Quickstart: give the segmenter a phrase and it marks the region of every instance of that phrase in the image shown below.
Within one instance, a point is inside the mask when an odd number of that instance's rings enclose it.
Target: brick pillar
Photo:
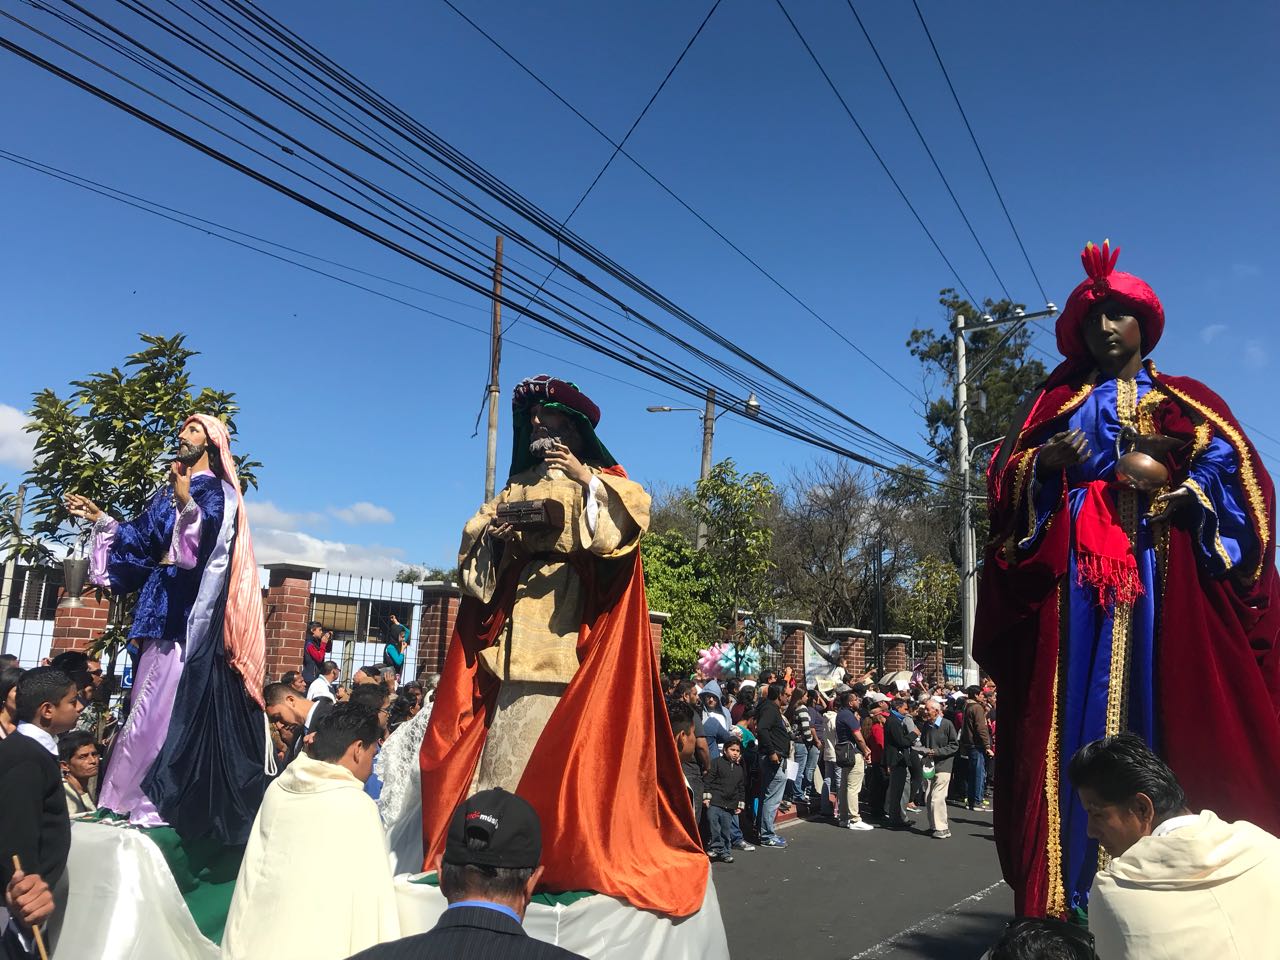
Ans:
[[[449,581],[424,581],[417,584],[422,594],[421,616],[418,649],[418,660],[412,680],[424,673],[440,673],[443,668],[449,644],[452,638],[461,598],[461,591],[457,584]]]
[[[670,615],[664,612],[649,610],[650,633],[653,651],[657,662],[661,665],[662,643],[662,637],[664,625],[669,619]]]
[[[60,590],[60,601],[56,609],[49,656],[53,657],[60,653],[73,650],[83,650],[107,629],[110,609],[110,597],[104,594],[100,597],[96,588],[88,586],[81,598],[82,605],[70,606],[71,598],[66,595],[65,589]]]
[[[791,667],[793,678],[803,687],[805,678],[805,633],[812,625],[811,621],[797,620],[778,620],[782,635],[782,668]]]
[[[867,643],[871,636],[871,631],[849,627],[828,628],[827,634],[830,639],[839,641],[841,655],[849,682],[861,676],[866,671],[866,651]]]
[[[306,626],[310,618],[310,604],[312,580],[315,573],[322,569],[321,565],[297,561],[287,561],[264,565],[268,573],[268,585],[263,598],[266,635],[266,682],[278,680],[285,671],[301,669],[306,635]]]
[[[908,646],[910,639],[910,635],[892,634],[881,634],[884,652],[884,672],[888,673],[910,669]]]

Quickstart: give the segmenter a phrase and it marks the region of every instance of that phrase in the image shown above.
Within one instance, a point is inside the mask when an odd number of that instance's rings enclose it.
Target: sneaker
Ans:
[[[918,812],[921,808],[913,802],[907,804],[906,807],[907,810],[913,812]]]
[[[735,862],[735,858],[731,854],[727,853],[720,854],[718,858],[719,862],[726,864],[730,864]]]
[[[873,825],[864,821],[853,821],[846,825],[848,829],[859,831],[869,831],[875,829]]]
[[[783,848],[787,847],[787,843],[784,839],[775,836],[776,837],[763,838],[758,845],[762,847]]]
[[[752,851],[756,849],[754,845],[744,840],[743,840],[733,844],[733,848],[740,851]]]
[[[949,830],[944,831],[936,830],[930,835],[935,839],[946,839],[951,838],[952,834]]]

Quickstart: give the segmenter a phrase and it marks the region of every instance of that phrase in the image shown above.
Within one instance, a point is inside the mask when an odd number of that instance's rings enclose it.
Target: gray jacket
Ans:
[[[930,723],[922,725],[920,735],[922,747],[935,751],[932,755],[936,772],[948,773],[952,771],[953,759],[959,748],[958,734],[952,721],[942,717],[938,726]],[[926,759],[931,755],[926,753]]]

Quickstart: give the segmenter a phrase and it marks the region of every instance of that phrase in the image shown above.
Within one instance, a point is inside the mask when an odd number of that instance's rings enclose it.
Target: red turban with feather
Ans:
[[[1091,359],[1083,335],[1083,324],[1094,304],[1110,299],[1120,301],[1132,309],[1140,325],[1144,355],[1152,350],[1162,335],[1164,324],[1164,312],[1161,302],[1149,285],[1138,277],[1114,269],[1120,250],[1111,248],[1107,239],[1100,248],[1088,242],[1080,256],[1088,278],[1074,289],[1056,323],[1055,330],[1059,351],[1069,360],[1078,361]]]

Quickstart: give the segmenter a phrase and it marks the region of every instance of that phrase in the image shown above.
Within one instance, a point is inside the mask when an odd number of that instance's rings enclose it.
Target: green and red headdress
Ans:
[[[512,400],[513,420],[513,450],[509,477],[530,469],[538,462],[529,450],[532,432],[527,410],[536,404],[571,416],[575,421],[583,441],[582,461],[586,464],[603,468],[616,466],[617,462],[595,434],[601,415],[598,406],[587,397],[576,384],[543,374],[523,380],[514,388]]]
[[[1144,355],[1152,350],[1162,335],[1164,324],[1164,312],[1161,302],[1149,285],[1138,277],[1114,269],[1120,251],[1118,247],[1112,250],[1107,239],[1100,248],[1088,242],[1080,256],[1088,278],[1074,289],[1056,323],[1055,329],[1058,348],[1068,361],[1092,361],[1083,336],[1083,325],[1094,304],[1110,299],[1117,300],[1132,309],[1141,329]]]

